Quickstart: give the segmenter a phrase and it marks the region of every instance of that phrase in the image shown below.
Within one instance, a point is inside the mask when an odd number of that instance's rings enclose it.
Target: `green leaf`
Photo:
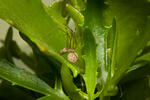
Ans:
[[[35,42],[39,45],[41,45],[45,47],[45,48],[54,52],[59,52],[60,50],[61,49],[65,47],[65,36],[63,32],[61,31],[64,30],[65,32],[65,26],[62,26],[56,22],[49,16],[47,14],[44,10],[42,5],[41,0],[31,0],[33,1],[25,0],[15,0],[17,1],[8,0],[10,1],[0,0],[0,17],[6,21],[14,26],[22,32],[26,34],[31,40]],[[62,41],[60,43],[56,42],[56,40],[58,41]],[[58,37],[59,35],[59,39]]]
[[[110,33],[107,38],[108,38],[108,43],[107,47],[109,47],[109,41],[110,43],[110,56],[109,54],[107,55],[111,57],[109,58],[108,58],[110,62],[109,61],[109,65],[110,69],[109,67],[110,77],[114,75],[115,69],[114,65],[113,67],[112,64],[114,61],[112,61],[116,59],[112,58],[115,56],[112,56],[116,54],[116,49],[115,51],[116,47],[115,49],[116,45],[116,39],[117,35],[116,30],[116,21],[114,17],[112,24],[111,32]],[[109,36],[110,34],[110,38]]]
[[[4,46],[5,47],[7,60],[13,63],[12,56],[11,58],[10,48],[13,36],[13,30],[11,26],[8,30],[5,41]]]
[[[85,74],[83,76],[85,82],[88,95],[88,99],[91,100],[95,99],[94,98],[94,94],[97,82],[97,70],[98,66],[97,68],[96,53],[96,45],[95,40],[93,35],[90,31],[89,29],[85,29],[83,37],[84,44],[83,51],[83,55],[84,55],[83,57],[85,61]]]
[[[99,72],[100,84],[105,83],[107,79],[108,72],[108,68],[106,64],[107,64],[107,57],[106,59],[107,55],[107,35],[109,28],[105,28],[104,20],[103,11],[105,7],[104,1],[102,0],[95,0],[93,3],[93,0],[87,0],[87,6],[84,13],[85,21],[85,27],[88,27],[94,36],[97,45],[96,50],[97,59],[96,59],[99,63],[100,68],[99,69],[100,71]]]
[[[42,51],[44,49],[45,52],[47,52],[56,59],[63,63],[65,63],[69,66],[68,67],[72,69],[74,76],[77,76],[77,70],[66,60],[59,54],[61,49],[62,50],[65,47],[66,43],[66,33],[64,32],[67,32],[66,26],[62,25],[62,24],[55,20],[46,13],[41,2],[41,0],[30,0],[32,1],[26,0],[17,0],[13,1],[11,0],[7,1],[3,0],[0,0],[0,18],[4,19],[6,21],[17,28],[18,29],[28,37],[40,47],[41,47]]]
[[[80,11],[85,10],[85,5],[86,7],[85,2],[86,1],[80,0],[71,0],[72,3],[75,8]]]
[[[4,47],[1,47],[0,50],[0,61],[2,59],[6,59],[6,51]]]
[[[150,91],[149,80],[149,78],[145,77],[147,78],[143,78],[138,80],[131,81],[130,83],[123,84],[121,87],[121,93],[118,95],[110,99],[113,100],[149,100],[150,98],[150,94],[149,96]]]
[[[7,34],[5,38],[4,45],[3,45],[5,53],[4,54],[6,59],[12,63],[13,63],[12,55],[10,49],[11,51],[11,47],[13,35],[13,31],[12,27],[8,27],[10,28],[8,29]],[[3,57],[3,59],[4,59],[4,58]]]
[[[81,27],[84,23],[84,16],[76,9],[69,4],[66,4],[66,10],[71,17],[77,25],[81,25]]]
[[[84,13],[85,21],[85,27],[88,27],[92,33],[96,41],[97,47],[95,48],[96,50],[96,59],[94,59],[98,62],[97,66],[99,66],[98,72],[98,77],[97,82],[99,83],[100,87],[99,86],[98,90],[100,94],[103,89],[103,88],[108,76],[109,76],[109,68],[107,64],[107,36],[109,29],[110,31],[110,26],[105,26],[104,20],[105,16],[103,16],[104,8],[105,10],[105,5],[103,0],[95,0],[93,3],[93,0],[87,0],[87,5],[86,9]]]
[[[14,63],[12,57],[13,53],[12,55],[12,47],[14,46],[13,35],[13,31],[12,27],[9,27],[8,32],[7,30],[7,34],[4,40],[5,41],[1,40],[1,41],[3,45],[2,46],[0,49],[0,59],[6,59],[12,63]]]
[[[148,53],[147,53],[137,58],[136,61],[146,61],[150,62],[150,52]]]
[[[48,15],[49,15],[55,20],[65,25],[66,25],[66,19],[62,16],[64,8],[63,9],[64,6],[62,1],[56,1],[48,7],[47,10]]]
[[[36,76],[24,70],[18,68],[14,65],[11,64],[5,60],[1,60],[0,63],[0,77],[8,81],[9,81],[14,85],[18,85],[26,88],[40,93],[46,95],[50,95],[55,96],[60,98],[64,98],[65,97],[64,94],[60,93],[59,91],[55,90],[50,87],[43,81]]]
[[[110,84],[116,85],[124,74],[126,70],[130,67],[131,64],[134,60],[136,56],[138,51],[145,47],[145,46],[149,39],[150,41],[150,29],[149,31],[150,23],[150,19],[148,18],[149,10],[150,9],[149,6],[150,5],[147,1],[143,0],[131,0],[114,0],[111,2],[107,2],[107,6],[110,7],[105,11],[106,21],[109,22],[109,26],[110,25],[113,18],[115,17],[116,21],[116,29],[117,35],[115,39],[115,50],[114,52],[112,62],[113,60],[111,67],[114,67],[114,75],[113,73],[111,82],[107,82]],[[133,4],[136,2],[136,5]],[[142,10],[145,9],[144,11]]]
[[[82,98],[81,95],[80,96],[79,91],[82,91],[80,90],[79,90],[73,82],[73,76],[71,74],[69,69],[63,64],[61,68],[61,75],[63,86],[65,91],[69,96],[72,100],[83,100],[83,96]]]
[[[125,75],[121,80],[119,83],[122,84],[132,81],[146,77],[150,75],[150,68],[149,64],[145,63],[147,62],[143,62],[138,64],[137,64],[131,67],[127,70]]]

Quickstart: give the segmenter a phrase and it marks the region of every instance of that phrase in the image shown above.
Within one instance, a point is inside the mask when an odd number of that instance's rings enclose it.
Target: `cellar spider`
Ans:
[[[60,51],[60,55],[61,54],[69,53],[67,57],[68,61],[72,63],[76,63],[78,60],[78,55],[75,51],[74,49],[76,48],[77,44],[76,33],[74,32],[69,28],[68,28],[71,34],[70,35],[68,31],[66,34],[66,39],[67,45],[66,43],[66,48],[64,48]]]

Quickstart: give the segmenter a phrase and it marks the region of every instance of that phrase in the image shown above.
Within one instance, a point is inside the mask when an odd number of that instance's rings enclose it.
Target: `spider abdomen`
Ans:
[[[68,54],[68,61],[70,61],[72,63],[76,63],[78,59],[78,54],[74,52],[72,52]]]

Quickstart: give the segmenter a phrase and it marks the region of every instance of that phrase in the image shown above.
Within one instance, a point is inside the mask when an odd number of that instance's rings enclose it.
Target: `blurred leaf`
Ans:
[[[36,45],[36,44],[32,42],[32,41],[28,39],[28,41],[26,38],[26,40],[32,48],[34,53],[32,55],[32,53],[29,55],[22,51],[21,50],[15,41],[11,41],[9,45],[10,45],[9,52],[11,52],[11,55],[16,58],[19,59],[20,59],[30,68],[35,72],[36,72],[37,76],[39,77],[46,82],[51,86],[53,87],[54,85],[55,80],[54,82],[54,80],[55,76],[54,78],[55,74],[54,73],[56,72],[56,68],[58,68],[59,70],[58,64],[53,62],[49,60],[47,56],[42,53]],[[5,58],[4,56],[3,59]],[[60,67],[60,64],[59,65]]]
[[[148,78],[144,78],[142,79],[136,80],[129,82],[131,83],[127,83],[123,85],[122,84],[121,90],[121,94],[118,95],[112,98],[111,100],[149,100],[150,98],[150,93],[149,95],[150,91],[149,80]]]
[[[44,52],[40,50],[34,42],[33,42],[26,36],[22,33],[20,31],[20,36],[31,46],[33,53],[32,55],[27,55],[23,52],[19,55],[21,60],[24,62],[31,68],[35,71],[38,76],[39,77],[46,82],[51,86],[54,87],[55,81],[55,79],[57,71],[60,71],[61,63],[57,60],[50,56],[49,58],[45,53],[44,55]]]
[[[114,1],[106,2],[105,2],[109,8],[107,9],[106,10],[105,14],[106,20],[109,24],[110,25],[114,17],[116,20],[116,29],[117,35],[115,39],[115,50],[114,52],[112,62],[113,60],[111,67],[114,67],[114,73],[110,82],[107,83],[109,83],[108,87],[111,84],[116,85],[122,77],[131,64],[134,60],[136,56],[138,51],[145,47],[146,43],[150,40],[150,29],[149,31],[150,23],[150,18],[148,18],[150,8],[150,4],[145,0],[122,0],[112,0]],[[136,5],[135,3],[136,1]]]
[[[62,11],[63,13],[64,7],[63,9],[64,6],[62,1],[54,1],[53,4],[50,5],[47,9],[47,13],[55,20],[62,23],[62,24],[66,25],[66,20],[62,15]]]
[[[3,80],[1,84],[0,85],[0,99],[3,100],[11,100],[9,99],[14,100],[35,100],[35,98],[30,95],[32,94],[29,94],[19,88],[15,86],[11,87],[13,86],[9,83]],[[2,99],[3,98],[5,99]]]
[[[85,5],[86,7],[85,2],[84,0],[72,0],[72,3],[75,8],[80,11],[86,10],[85,9]]]
[[[150,62],[150,52],[148,53],[147,53],[137,58],[136,61],[146,61]]]
[[[138,64],[137,64],[131,67],[126,71],[125,76],[121,79],[120,84],[126,83],[132,81],[146,77],[150,75],[150,65],[145,62],[143,62]]]
[[[71,99],[65,98],[60,98],[53,95],[48,95],[50,96],[45,96],[38,99],[36,100],[69,100]]]
[[[73,77],[70,72],[70,70],[66,67],[64,66],[66,65],[62,65],[61,70],[61,75],[63,86],[65,91],[69,96],[72,100],[83,100],[83,96],[82,98],[81,95],[80,96],[79,91],[80,91],[82,90],[78,90],[78,89],[74,83],[73,82]]]
[[[84,56],[83,57],[85,61],[85,74],[83,76],[85,82],[88,95],[88,99],[90,100],[94,99],[94,94],[97,82],[97,68],[98,68],[96,60],[96,45],[95,40],[93,34],[89,31],[91,30],[85,29],[83,37],[84,41],[83,39],[84,42],[83,53]]]
[[[35,56],[36,63],[36,67],[38,67],[38,69],[42,70],[46,69],[46,71],[48,71],[50,67],[49,65],[55,66],[56,67],[57,65],[58,69],[60,69],[61,63],[56,59],[52,56],[48,57],[47,56],[44,52],[47,52],[47,50],[44,50],[46,49],[42,47],[38,48],[37,44],[31,41],[29,37],[28,37],[24,34],[20,32],[19,33],[22,38],[23,39],[30,45],[33,51],[33,55]],[[42,67],[41,69],[41,66],[44,66],[44,68]],[[39,49],[42,48],[41,50]],[[41,70],[40,72],[42,72]],[[53,63],[55,64],[52,64]]]
[[[33,1],[25,0],[19,0],[14,1],[10,0],[6,2],[5,0],[0,0],[0,17],[9,23],[13,25],[22,32],[26,34],[31,40],[37,43],[37,45],[41,45],[45,47],[46,49],[58,52],[63,48],[65,47],[65,33],[64,33],[60,30],[64,30],[65,26],[61,26],[50,17],[47,14],[44,10],[42,6],[41,0],[31,0]],[[59,43],[55,41],[61,41],[61,43],[57,44]],[[16,6],[13,5],[15,4]]]
[[[81,27],[84,23],[84,16],[76,9],[69,4],[66,4],[66,10],[71,17],[77,25],[81,25]]]
[[[6,54],[6,56],[7,60],[11,62],[12,64],[13,62],[12,56],[10,50],[10,49],[13,36],[13,30],[11,26],[8,30],[5,40],[4,45],[5,50]]]
[[[11,51],[12,44],[13,40],[12,41],[13,35],[13,31],[12,27],[9,27],[8,32],[7,30],[7,34],[4,41],[1,41],[3,44],[1,48],[0,49],[0,59],[6,59],[12,63],[13,63],[13,61]]]
[[[0,50],[0,61],[2,59],[6,59],[6,55],[5,54],[6,52],[4,47],[1,47]]]
[[[40,93],[46,95],[51,95],[55,97],[63,98],[67,97],[66,96],[58,91],[53,89],[50,87],[43,81],[34,75],[28,72],[18,68],[14,65],[13,65],[8,62],[4,60],[1,60],[0,63],[0,77],[6,79],[6,80],[11,82],[14,85],[18,85],[32,90]]]
[[[77,71],[73,66],[72,64],[71,64],[66,60],[59,54],[61,49],[62,50],[65,47],[66,43],[66,32],[68,32],[67,27],[55,20],[46,13],[41,2],[41,0],[31,0],[33,1],[27,0],[16,0],[14,1],[10,0],[6,1],[4,0],[0,0],[0,17],[6,21],[10,24],[14,26],[18,29],[28,37],[40,47],[44,52],[48,52],[48,54],[52,56],[59,61],[68,65],[68,66],[73,72],[74,76],[77,76]]]

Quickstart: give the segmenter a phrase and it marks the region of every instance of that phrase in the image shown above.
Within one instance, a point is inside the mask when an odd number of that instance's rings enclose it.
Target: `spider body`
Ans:
[[[74,49],[63,48],[60,52],[60,54],[69,53],[67,57],[68,61],[72,63],[76,63],[78,60],[78,55],[74,50]]]
[[[72,63],[76,63],[78,59],[78,54],[74,52],[73,53],[69,53],[68,56],[68,61],[70,61]]]
[[[63,54],[68,53],[68,54],[67,58],[69,62],[74,63],[76,63],[78,60],[78,55],[75,51],[75,49],[77,45],[77,37],[75,32],[73,32],[68,26],[69,31],[68,29],[68,32],[66,32],[66,43],[67,43],[65,48],[63,48],[60,52],[60,54]]]

